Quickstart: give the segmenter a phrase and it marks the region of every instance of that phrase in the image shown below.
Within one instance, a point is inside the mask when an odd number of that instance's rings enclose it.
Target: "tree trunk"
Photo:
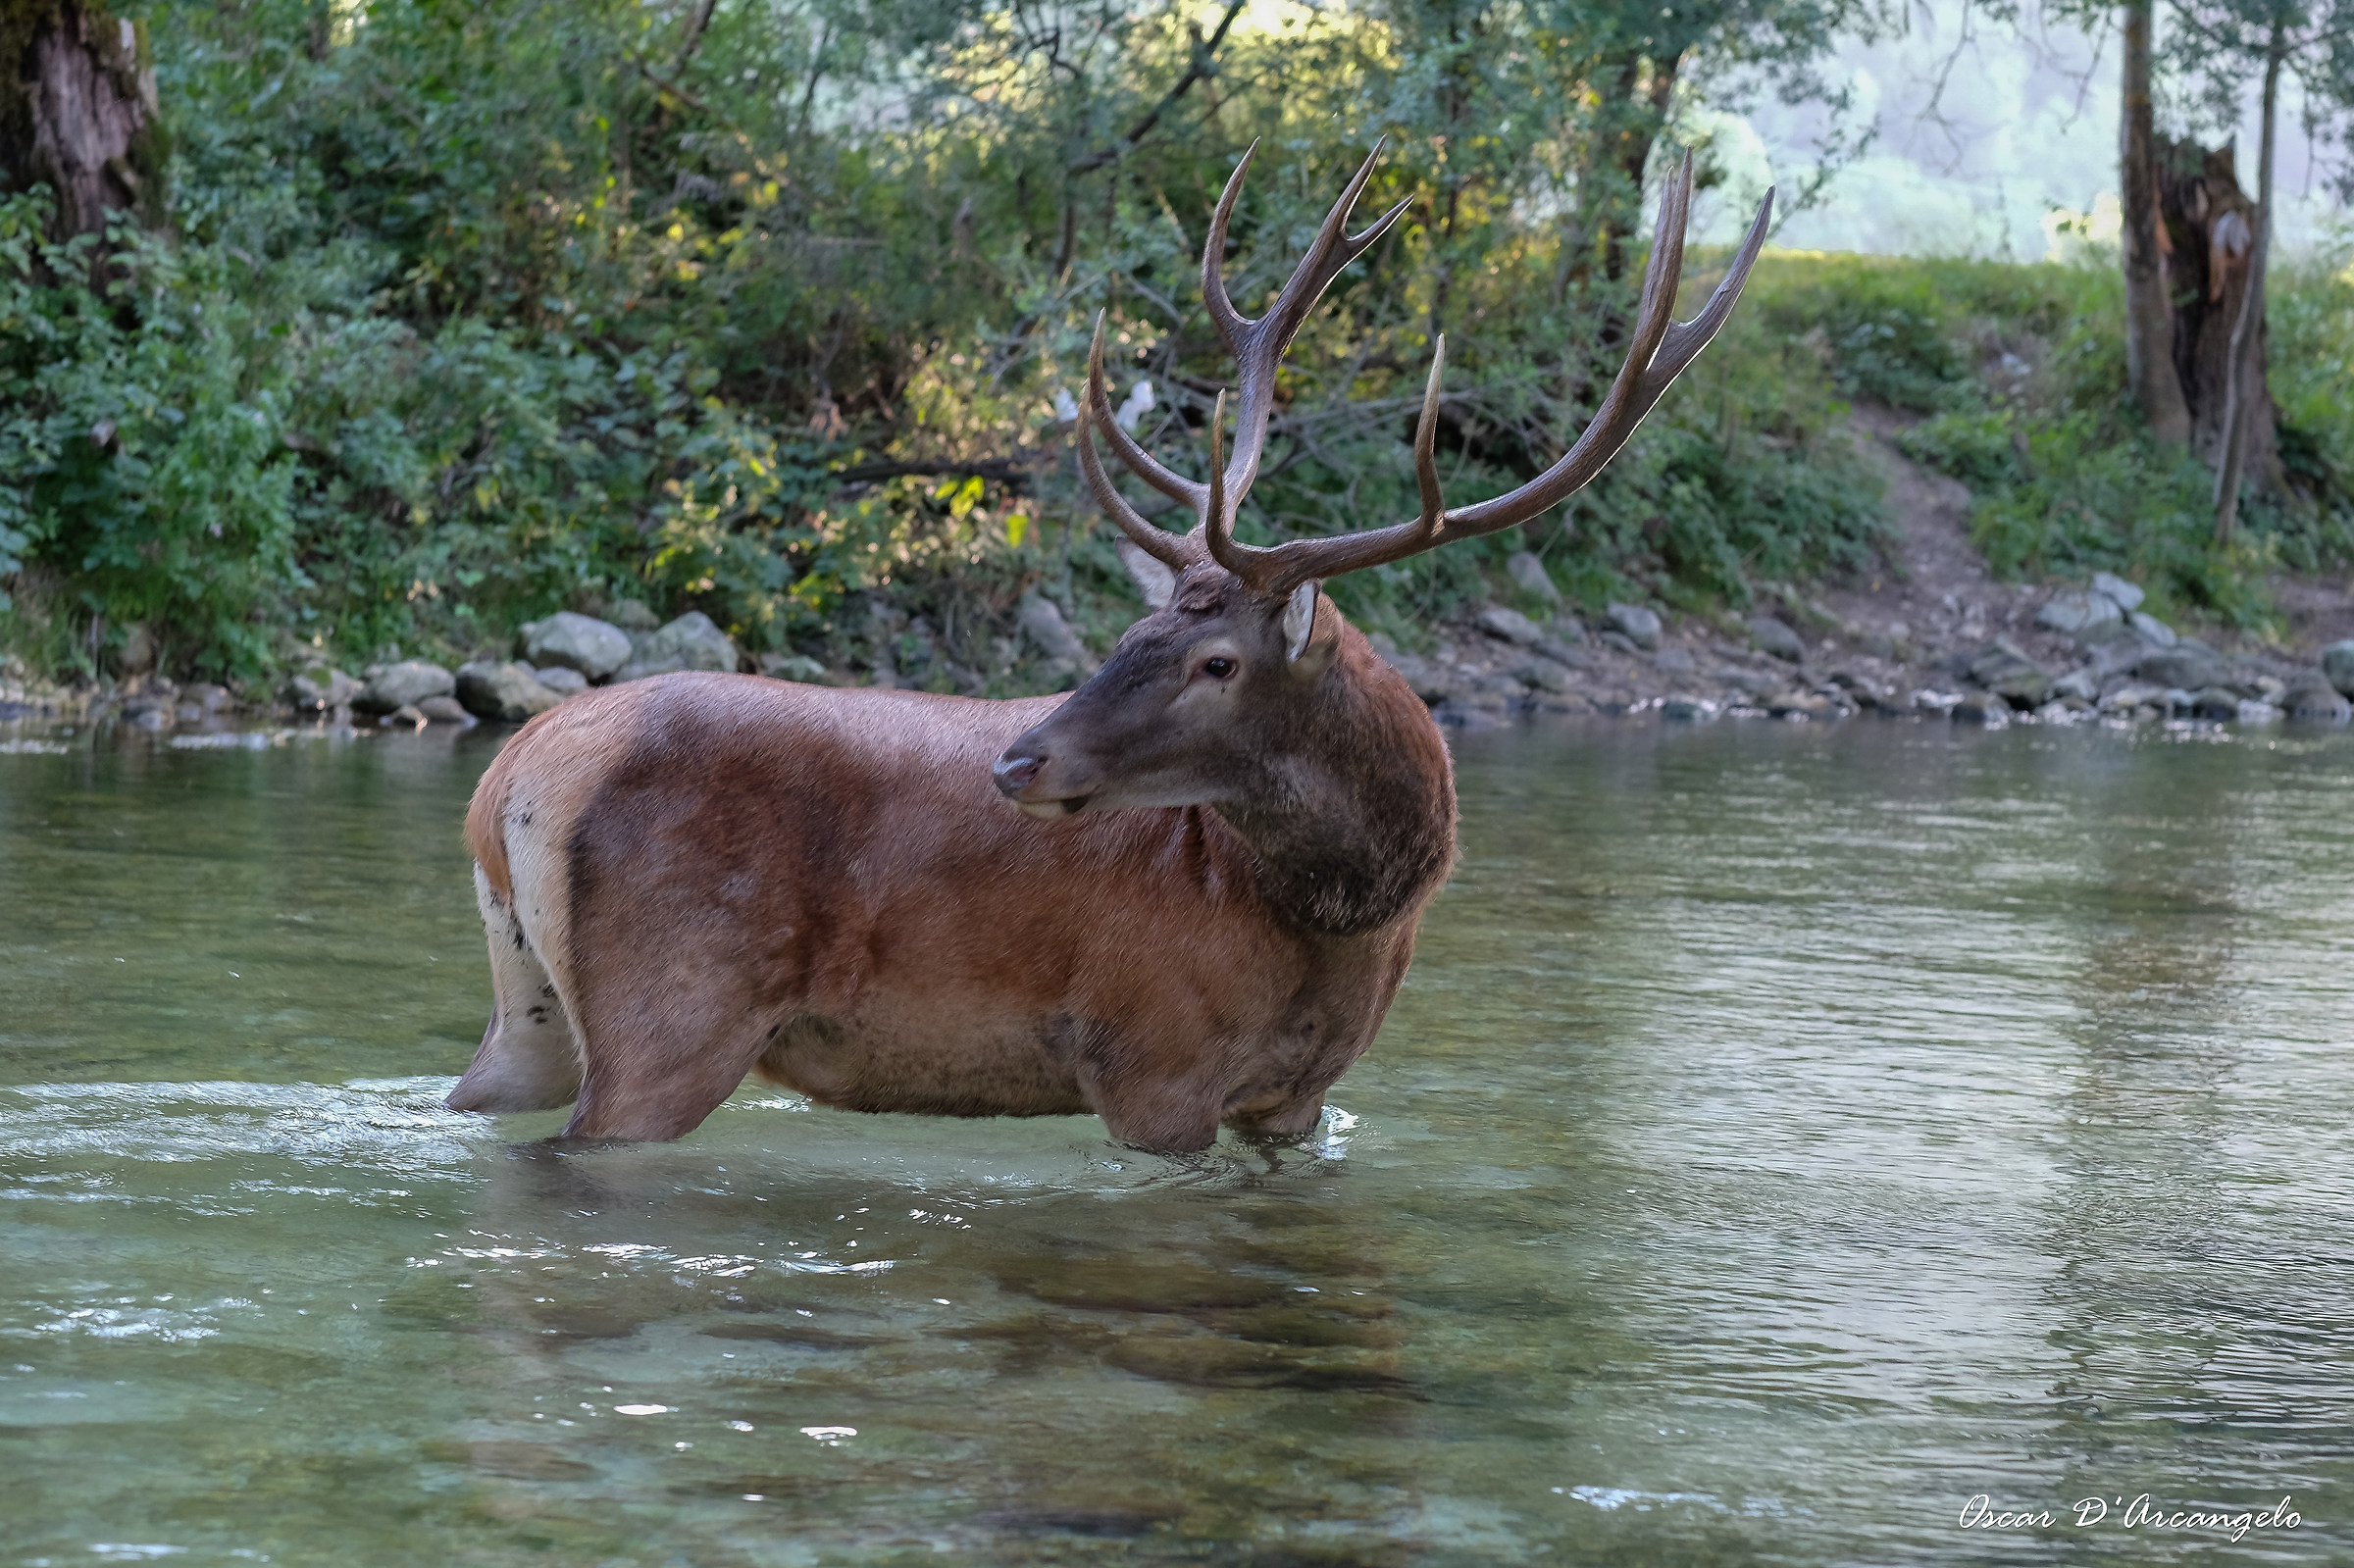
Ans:
[[[2159,440],[2177,443],[2190,439],[2191,422],[2183,388],[2175,372],[2174,342],[2159,213],[2157,152],[2151,97],[2151,0],[2127,0],[2123,9],[2123,108],[2121,118],[2122,252],[2125,283],[2125,339],[2128,384],[2131,396]]]
[[[2229,415],[2233,333],[2253,281],[2252,264],[2260,214],[2236,181],[2232,144],[2209,151],[2185,140],[2159,143],[2159,202],[2166,242],[2166,277],[2172,298],[2172,369],[2187,404],[2193,448],[2212,468],[2226,467],[2225,426]],[[2264,487],[2277,487],[2279,476],[2276,417],[2264,371],[2264,332],[2259,311],[2244,380],[2245,431],[2240,455]]]
[[[2243,299],[2236,316],[2228,347],[2226,413],[2216,497],[2218,542],[2228,544],[2234,530],[2243,466],[2253,457],[2272,488],[2281,483],[2277,446],[2277,417],[2264,384],[2263,344],[2267,274],[2274,208],[2277,89],[2286,51],[2285,26],[2276,18],[2269,44],[2262,98],[2259,190],[2254,239]],[[2259,434],[2271,444],[2253,452]],[[2262,395],[2261,419],[2256,403]]]
[[[129,211],[150,227],[161,226],[165,148],[157,124],[155,80],[142,27],[111,17],[98,0],[0,0],[0,182],[17,191],[46,183],[58,202],[51,236],[59,240],[104,231],[112,214]]]

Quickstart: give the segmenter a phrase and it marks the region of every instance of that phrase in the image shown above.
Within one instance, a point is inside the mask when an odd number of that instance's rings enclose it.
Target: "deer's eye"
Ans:
[[[1201,668],[1202,673],[1214,680],[1223,681],[1235,674],[1238,667],[1235,661],[1222,657],[1214,657],[1203,662]]]

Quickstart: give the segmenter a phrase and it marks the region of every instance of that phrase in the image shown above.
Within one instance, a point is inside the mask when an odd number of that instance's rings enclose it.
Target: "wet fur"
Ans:
[[[1302,724],[1317,731],[1248,784],[1253,809],[1191,806],[1090,812],[1041,824],[999,798],[990,765],[1018,736],[1058,713],[1065,697],[994,703],[909,692],[831,689],[732,675],[677,674],[590,692],[531,722],[483,778],[466,825],[493,962],[494,1015],[474,1064],[449,1098],[454,1108],[509,1112],[578,1102],[567,1137],[667,1138],[691,1131],[751,1071],[843,1109],[974,1116],[1098,1113],[1120,1139],[1165,1150],[1204,1147],[1223,1122],[1256,1133],[1294,1134],[1312,1126],[1327,1088],[1368,1045],[1409,963],[1419,912],[1451,869],[1455,802],[1444,743],[1420,702],[1325,602],[1340,641]],[[1123,685],[1115,655],[1104,696]]]

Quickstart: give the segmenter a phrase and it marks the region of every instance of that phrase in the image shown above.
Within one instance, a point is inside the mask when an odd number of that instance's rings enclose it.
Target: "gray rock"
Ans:
[[[1778,718],[1802,717],[1812,719],[1819,719],[1834,716],[1835,706],[1831,699],[1817,693],[1792,689],[1783,691],[1766,700],[1765,705],[1772,716]]]
[[[1666,648],[1657,653],[1652,661],[1655,668],[1663,673],[1685,675],[1697,673],[1697,662],[1688,650],[1677,648]]]
[[[1081,672],[1091,672],[1098,666],[1089,651],[1052,601],[1035,592],[1023,594],[1017,613],[1017,622],[1021,631],[1052,663]]]
[[[2295,720],[2341,724],[2354,717],[2354,704],[2350,704],[2346,697],[2326,682],[2308,680],[2287,691],[2280,703],[2287,717]]]
[[[628,632],[652,632],[660,627],[660,620],[650,608],[640,601],[626,598],[617,601],[612,605],[611,623]]]
[[[338,670],[316,668],[295,676],[289,683],[285,693],[286,700],[298,710],[307,713],[322,713],[348,706],[363,688],[363,683]]]
[[[2037,612],[2035,622],[2039,626],[2087,640],[2098,632],[2123,622],[2123,612],[2117,602],[2103,593],[2066,590],[2051,596]]]
[[[2003,728],[2009,721],[2010,705],[1998,695],[1990,692],[1966,692],[1950,711],[1950,717],[1955,723],[1974,724],[1990,729]]]
[[[455,675],[447,669],[421,661],[404,661],[396,664],[374,666],[365,671],[366,685],[351,699],[354,710],[382,714],[419,705],[429,697],[453,695],[455,688]]]
[[[1516,678],[1525,685],[1558,694],[1572,691],[1574,685],[1568,671],[1557,663],[1541,659],[1531,661],[1517,672]]]
[[[2096,572],[2091,579],[2092,591],[2111,600],[2122,612],[2130,613],[2137,610],[2145,598],[2145,591],[2137,585],[2107,572]]]
[[[1606,646],[1630,656],[1638,655],[1642,651],[1633,639],[1614,628],[1601,632],[1597,640]]]
[[[738,666],[738,653],[732,641],[702,612],[689,612],[652,632],[631,635],[632,651],[629,661],[614,673],[615,682],[627,682],[660,674],[691,670],[733,672]]]
[[[1532,647],[1547,638],[1544,630],[1524,615],[1506,607],[1490,605],[1479,610],[1476,620],[1478,627],[1488,634],[1519,646]]]
[[[554,666],[576,670],[592,683],[607,679],[633,659],[631,635],[614,624],[567,611],[525,626],[527,657],[534,666]]]
[[[2140,707],[2167,707],[2167,688],[2140,683],[2133,683],[2120,687],[2100,699],[2099,706],[2103,711],[2129,712]]]
[[[2058,593],[2053,593],[2036,612],[2036,627],[2045,627],[2089,641],[2125,619],[2125,614],[2107,593],[2082,593],[2074,588],[2064,588]]]
[[[2030,710],[2043,704],[2049,694],[2052,683],[2050,675],[2015,644],[2006,639],[1998,639],[1982,647],[1969,662],[1968,675],[1974,682],[2018,709]]]
[[[2323,675],[2328,683],[2343,694],[2354,697],[2354,638],[2333,643],[2323,650],[2320,660]]]
[[[2212,685],[2200,689],[2193,693],[2187,707],[2191,715],[2198,718],[2220,721],[2228,721],[2237,719],[2242,700],[2236,691],[2223,685]]]
[[[181,689],[179,696],[182,704],[194,703],[201,713],[208,714],[220,711],[231,705],[231,695],[226,688],[215,683],[198,683]]]
[[[2088,639],[2078,640],[2090,662],[2089,666],[2101,680],[2130,671],[2152,651],[2152,645],[2127,627],[2119,626]]]
[[[534,670],[534,677],[540,685],[563,699],[578,695],[588,689],[588,681],[582,673],[568,668],[550,666]]]
[[[1805,644],[1795,631],[1779,620],[1769,616],[1758,616],[1750,619],[1747,624],[1753,643],[1764,653],[1795,663],[1804,661]]]
[[[2282,709],[2273,703],[2254,699],[2244,699],[2240,702],[2235,722],[2244,725],[2257,725],[2278,723],[2283,717]]]
[[[519,724],[560,703],[562,695],[541,683],[531,666],[519,662],[474,661],[459,667],[456,673],[456,700],[466,713],[489,722]],[[585,684],[585,677],[569,669],[563,672]]]
[[[1681,722],[1704,722],[1717,718],[1716,704],[1705,699],[1680,695],[1671,695],[1663,699],[1660,710],[1663,720]]]
[[[1625,604],[1611,604],[1606,611],[1606,616],[1612,627],[1631,640],[1639,648],[1647,651],[1657,649],[1663,628],[1661,619],[1657,613],[1645,607]]]
[[[454,696],[429,696],[415,705],[416,710],[432,723],[456,725],[465,728],[472,728],[479,722]]]
[[[2128,617],[2130,627],[2140,639],[2153,646],[2163,648],[2175,646],[2178,640],[2177,635],[2169,626],[2146,613],[2134,610]]]
[[[1510,556],[1505,564],[1508,574],[1522,591],[1549,604],[1559,604],[1561,596],[1541,562],[1531,552],[1519,551]]]
[[[2184,638],[2172,647],[2158,649],[2147,654],[2135,667],[2135,674],[2145,683],[2193,691],[2226,683],[2229,673],[2225,661],[2212,650],[2192,639]]]
[[[2053,699],[2073,698],[2088,702],[2097,698],[2099,693],[2099,680],[2093,669],[2085,668],[2063,676],[2051,683],[2048,696]]]
[[[388,727],[397,725],[417,729],[424,729],[431,720],[414,704],[404,704],[396,709],[380,717],[378,721],[380,726]]]
[[[1777,677],[1735,667],[1725,667],[1714,672],[1714,680],[1752,698],[1765,696],[1781,688],[1782,681]]]
[[[761,673],[774,679],[804,683],[825,683],[827,669],[818,661],[804,655],[772,654],[761,655],[757,661]]]

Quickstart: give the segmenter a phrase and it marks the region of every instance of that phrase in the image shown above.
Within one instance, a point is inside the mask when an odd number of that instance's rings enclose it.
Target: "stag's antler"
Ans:
[[[1505,495],[1454,510],[1445,510],[1436,469],[1435,438],[1445,349],[1443,334],[1437,341],[1413,446],[1422,511],[1415,521],[1364,532],[1299,539],[1261,549],[1232,538],[1233,512],[1255,478],[1264,447],[1279,361],[1330,280],[1377,240],[1408,204],[1403,200],[1357,235],[1344,235],[1343,228],[1382,150],[1377,145],[1331,209],[1308,252],[1264,316],[1253,321],[1237,312],[1223,285],[1221,264],[1230,217],[1256,147],[1254,142],[1231,176],[1213,216],[1203,260],[1203,301],[1240,370],[1241,405],[1232,459],[1221,463],[1225,398],[1221,392],[1211,424],[1211,478],[1205,482],[1187,480],[1158,463],[1115,423],[1103,379],[1101,315],[1091,351],[1087,403],[1078,431],[1082,470],[1103,510],[1142,550],[1180,572],[1207,557],[1262,592],[1285,594],[1300,583],[1399,560],[1458,539],[1487,534],[1528,521],[1576,492],[1598,476],[1671,383],[1722,327],[1738,298],[1767,233],[1773,194],[1769,188],[1738,256],[1699,315],[1685,323],[1672,322],[1693,180],[1689,152],[1664,193],[1627,359],[1593,419],[1567,453],[1544,474]],[[1102,467],[1091,438],[1100,430],[1123,462],[1149,484],[1196,511],[1197,528],[1182,537],[1153,527],[1121,496]]]

